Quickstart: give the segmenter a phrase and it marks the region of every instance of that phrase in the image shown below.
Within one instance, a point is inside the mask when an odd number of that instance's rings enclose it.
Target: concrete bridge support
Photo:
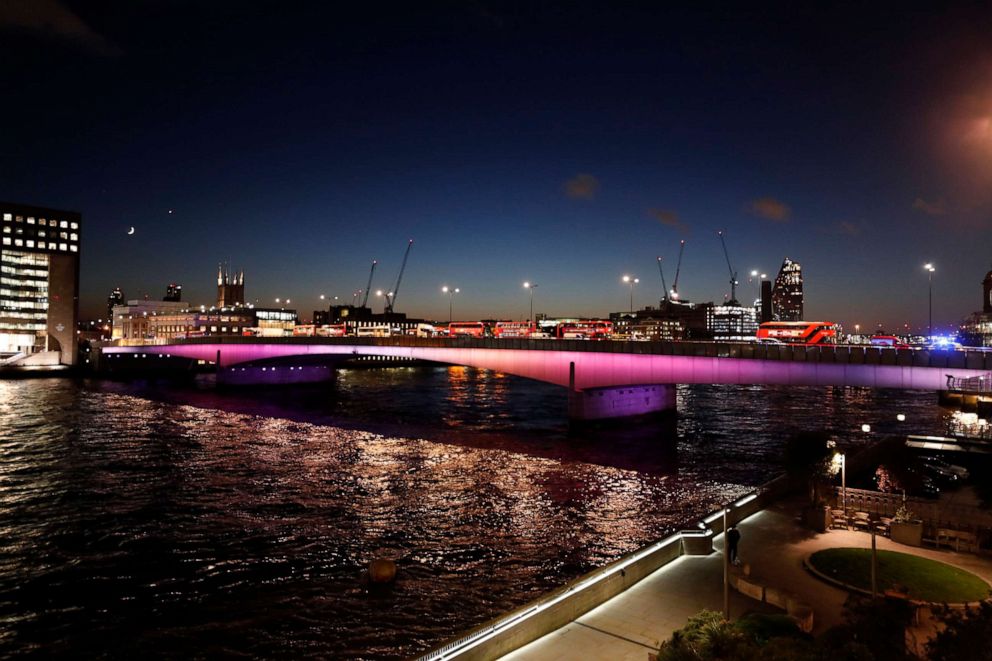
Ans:
[[[656,415],[666,412],[676,413],[676,386],[672,384],[651,384],[614,387],[589,388],[581,391],[569,390],[568,399],[568,412],[570,420],[578,422],[606,421],[613,419]]]
[[[230,367],[218,367],[217,372],[217,384],[232,386],[259,385],[285,385],[327,382],[335,380],[335,367],[327,365],[306,365],[272,366],[245,365]]]

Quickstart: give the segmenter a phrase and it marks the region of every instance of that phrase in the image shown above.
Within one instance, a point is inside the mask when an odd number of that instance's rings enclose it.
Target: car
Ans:
[[[969,470],[963,466],[952,464],[936,456],[921,456],[920,459],[924,465],[931,465],[942,470],[951,472],[956,475],[962,480],[967,480],[970,476]]]

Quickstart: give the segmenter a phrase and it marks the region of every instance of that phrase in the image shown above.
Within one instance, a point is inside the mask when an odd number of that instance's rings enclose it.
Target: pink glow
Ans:
[[[982,376],[986,373],[981,370],[932,367],[836,364],[811,362],[637,354],[478,348],[275,344],[190,344],[138,347],[104,347],[104,354],[140,353],[163,354],[213,362],[221,351],[221,366],[228,367],[236,364],[280,357],[325,355],[388,356],[425,360],[494,370],[567,387],[569,382],[569,363],[576,363],[576,389],[643,384],[760,384],[810,386],[856,386],[937,391],[946,389],[948,375],[963,378]]]

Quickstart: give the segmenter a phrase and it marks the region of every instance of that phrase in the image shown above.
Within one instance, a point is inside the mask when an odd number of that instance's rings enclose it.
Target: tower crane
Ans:
[[[720,238],[730,275],[731,295],[729,303],[733,305],[738,305],[736,298],[737,274],[732,268],[724,238],[724,233],[721,229],[718,234]]]
[[[666,303],[668,302],[668,291],[663,272],[662,263],[662,257],[658,255],[657,260],[658,269],[660,274],[663,287],[663,302]]]
[[[377,264],[377,260],[373,259],[371,263],[371,268],[369,276],[368,281],[364,294],[361,307],[366,307],[367,305],[373,277]]]
[[[677,264],[677,268],[671,292],[671,297],[676,300],[679,298],[677,286],[679,277],[682,259],[684,251],[685,240],[680,240],[680,250]]]
[[[413,239],[410,239],[407,246],[396,281],[396,283],[393,289],[391,298],[387,298],[386,312],[391,314],[394,310],[395,300],[398,295],[399,289],[403,276],[410,251],[414,242]]]

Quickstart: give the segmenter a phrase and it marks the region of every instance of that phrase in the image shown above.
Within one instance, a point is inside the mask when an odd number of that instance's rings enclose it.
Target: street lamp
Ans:
[[[632,316],[634,309],[633,302],[633,293],[634,285],[639,284],[639,279],[625,274],[622,278],[622,282],[629,284],[630,288],[630,312]]]
[[[928,321],[928,342],[932,342],[933,333],[932,332],[932,283],[933,273],[935,272],[935,268],[932,263],[924,263],[924,268],[928,273],[928,290],[929,288],[928,305],[929,312]]]
[[[528,321],[533,321],[534,318],[533,305],[534,289],[538,288],[538,284],[529,282],[524,282],[523,287],[530,290],[530,316]]]
[[[393,292],[384,292],[381,290],[376,290],[376,296],[385,298],[385,304],[384,312],[387,311],[391,304],[391,297],[393,296]]]
[[[452,320],[452,301],[453,295],[460,292],[460,288],[449,288],[447,285],[443,286],[441,291],[449,296],[449,326]],[[450,336],[450,330],[449,333]]]

